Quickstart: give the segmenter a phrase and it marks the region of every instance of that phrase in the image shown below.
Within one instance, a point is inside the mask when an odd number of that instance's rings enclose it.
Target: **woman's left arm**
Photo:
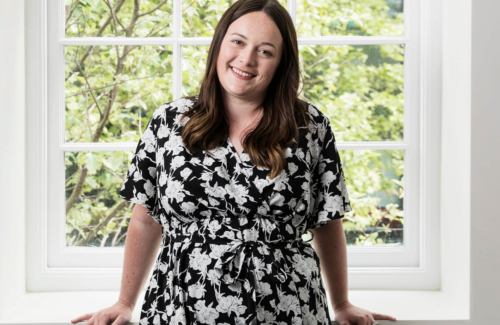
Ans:
[[[329,221],[326,226],[310,229],[313,234],[313,246],[320,260],[320,265],[326,284],[327,289],[333,306],[335,310],[339,307],[349,303],[348,298],[348,285],[347,262],[346,241],[344,231],[342,225],[342,219],[337,219]]]
[[[373,313],[353,305],[348,301],[348,282],[346,241],[341,219],[335,219],[330,221],[324,226],[311,229],[313,233],[313,239],[312,243],[317,254],[320,260],[320,265],[326,285],[335,313],[335,320],[338,324],[343,325],[357,324],[362,325],[372,325],[378,320],[389,320],[396,321],[396,318],[388,315]]]

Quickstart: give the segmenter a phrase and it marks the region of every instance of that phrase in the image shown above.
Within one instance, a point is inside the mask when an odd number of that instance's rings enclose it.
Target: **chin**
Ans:
[[[245,87],[240,87],[231,82],[230,81],[227,85],[227,89],[231,92],[235,94],[242,94],[248,92],[249,89]]]

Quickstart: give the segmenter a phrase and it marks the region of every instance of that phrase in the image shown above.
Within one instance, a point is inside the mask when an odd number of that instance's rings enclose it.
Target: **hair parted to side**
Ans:
[[[273,78],[267,89],[267,94],[262,104],[263,114],[259,124],[250,132],[246,132],[242,144],[245,151],[254,165],[271,169],[268,178],[273,179],[283,171],[286,162],[285,149],[299,144],[302,133],[309,129],[298,129],[302,126],[309,127],[309,119],[307,103],[298,98],[300,85],[303,78],[299,65],[299,56],[296,32],[290,16],[285,8],[276,0],[238,0],[225,11],[216,27],[210,47],[204,76],[201,83],[197,101],[182,117],[189,117],[189,121],[185,125],[182,132],[182,139],[187,149],[191,152],[197,152],[197,146],[207,151],[218,147],[226,141],[229,135],[229,121],[226,112],[222,95],[222,87],[218,78],[216,65],[221,45],[230,24],[245,14],[256,11],[261,11],[274,20],[280,31],[283,41],[283,47],[281,59]],[[194,99],[196,95],[184,98]]]

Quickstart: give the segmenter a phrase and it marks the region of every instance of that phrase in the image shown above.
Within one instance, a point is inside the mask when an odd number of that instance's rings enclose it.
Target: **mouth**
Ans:
[[[248,80],[254,77],[255,77],[255,75],[243,72],[240,70],[234,67],[230,66],[230,67],[232,71],[235,76],[240,78],[241,79]]]

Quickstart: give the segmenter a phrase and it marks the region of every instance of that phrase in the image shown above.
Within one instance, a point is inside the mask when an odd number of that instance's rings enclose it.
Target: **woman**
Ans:
[[[340,324],[374,324],[376,319],[396,320],[390,316],[373,313],[350,304],[347,298],[347,273],[345,240],[340,218],[351,209],[341,164],[329,120],[315,105],[298,99],[300,78],[297,39],[293,23],[286,10],[275,0],[239,0],[228,9],[217,26],[209,52],[206,71],[198,96],[183,98],[163,105],[155,111],[138,145],[120,193],[121,197],[136,204],[128,231],[120,300],[109,308],[76,318],[72,322],[87,320],[89,325],[111,324],[118,325],[129,321],[140,291],[144,284],[161,240],[161,248],[145,295],[140,318],[140,324],[331,324],[321,273],[325,278],[335,312],[335,320]],[[301,235],[312,230],[316,252],[310,244],[301,241]]]

